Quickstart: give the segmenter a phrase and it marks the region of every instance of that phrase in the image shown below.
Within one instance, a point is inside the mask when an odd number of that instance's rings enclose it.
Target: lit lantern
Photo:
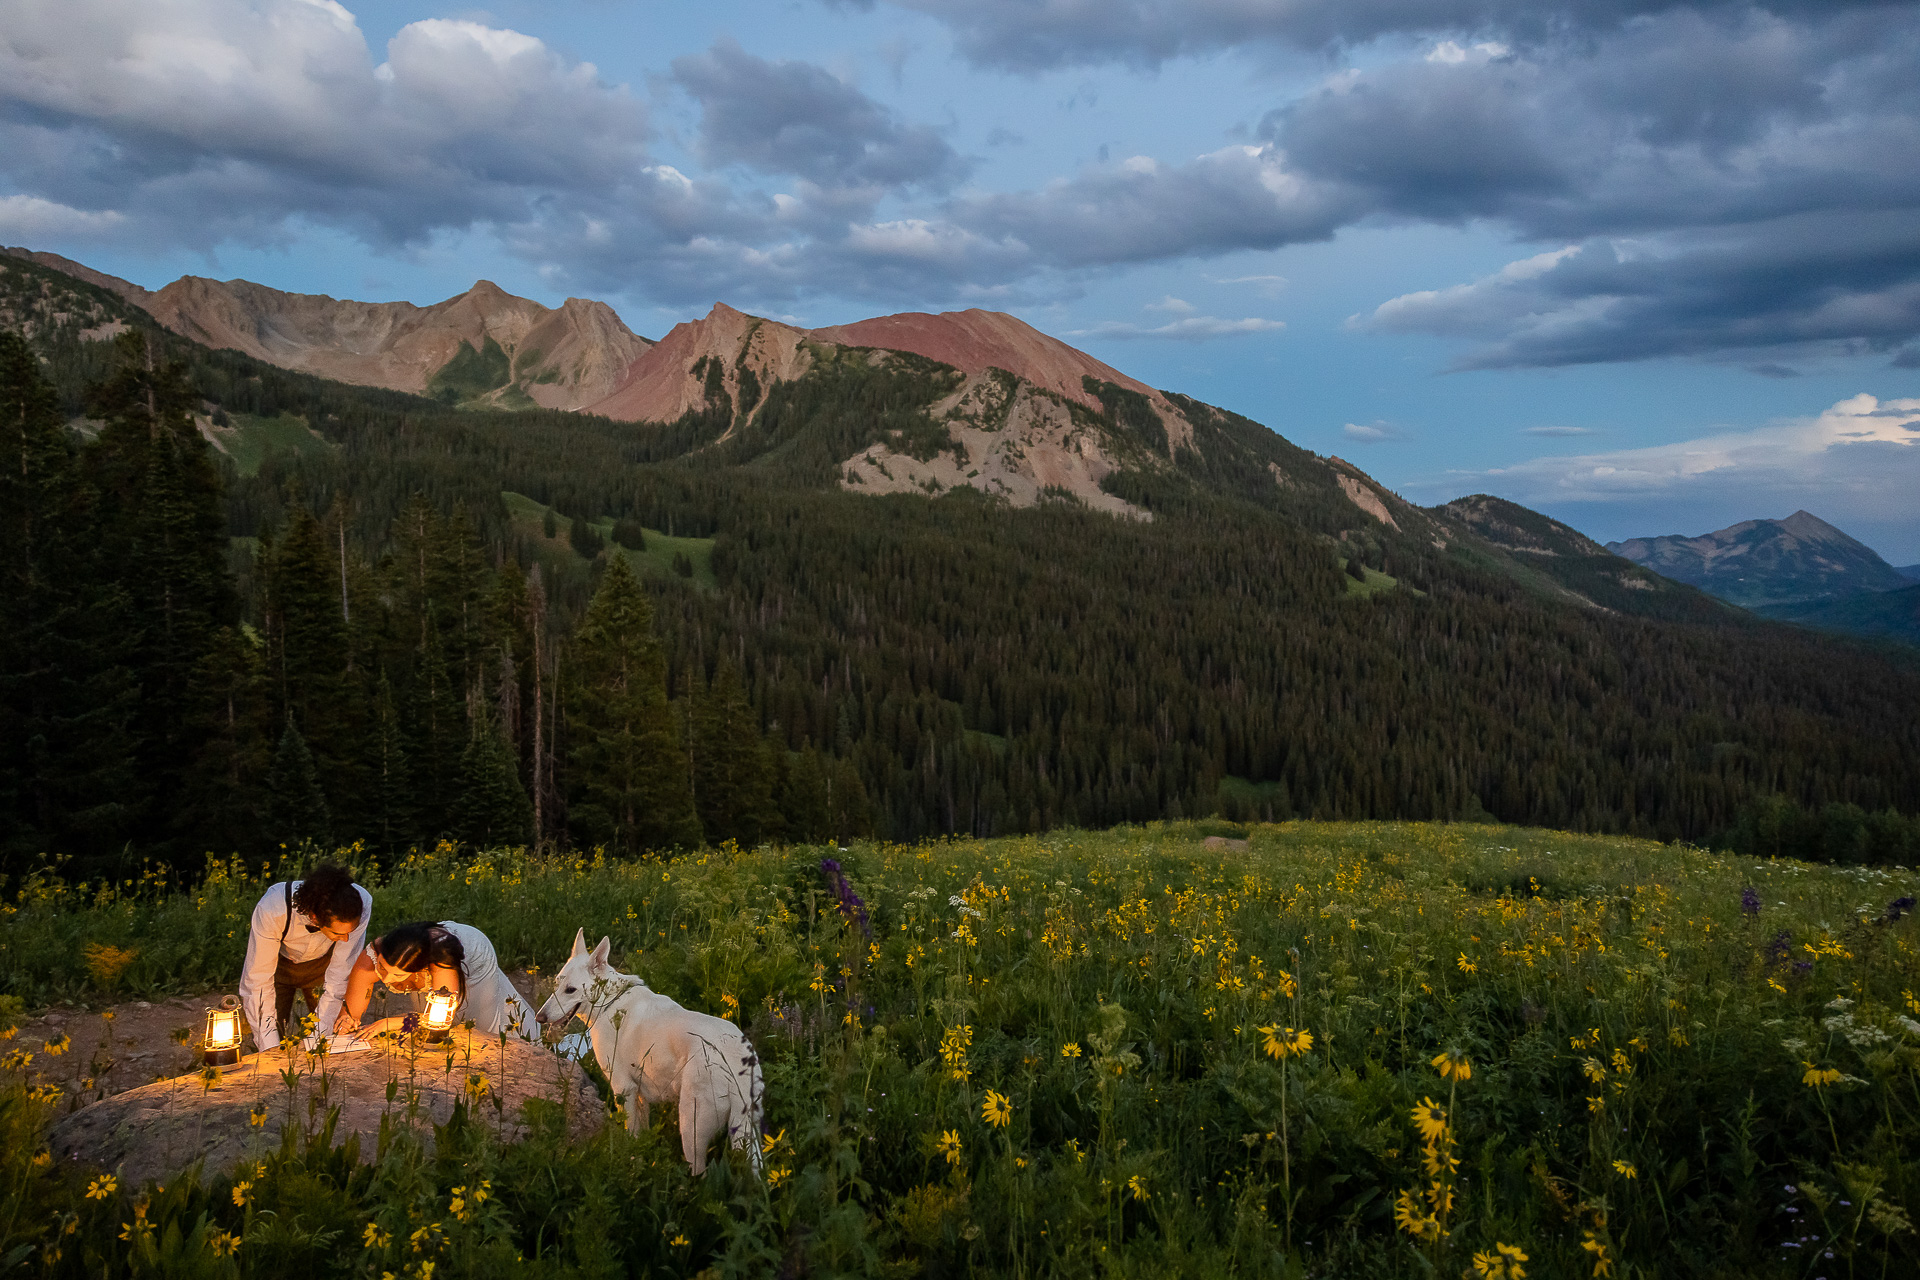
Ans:
[[[202,1047],[203,1062],[210,1066],[232,1065],[239,1061],[242,1031],[237,998],[230,995],[223,998],[222,1006],[217,1009],[208,1008]]]
[[[445,1040],[453,1024],[458,999],[452,992],[443,988],[434,991],[428,996],[426,1013],[423,1020],[424,1038],[427,1042],[439,1042]]]

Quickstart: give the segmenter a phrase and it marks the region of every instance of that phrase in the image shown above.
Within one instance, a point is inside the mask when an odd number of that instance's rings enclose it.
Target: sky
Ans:
[[[1920,554],[1920,5],[1784,0],[749,0],[725,5],[509,0],[488,9],[423,0],[346,5],[322,0],[0,0],[0,242],[61,253],[152,288],[187,273],[373,301],[438,302],[483,278],[552,306],[572,295],[608,300],[634,330],[653,338],[717,302],[814,327],[900,310],[1006,310],[1147,382],[1244,413],[1314,452],[1343,456],[1417,503],[1490,492],[1544,511],[1601,540],[1706,530],[1808,509],[1903,565]]]

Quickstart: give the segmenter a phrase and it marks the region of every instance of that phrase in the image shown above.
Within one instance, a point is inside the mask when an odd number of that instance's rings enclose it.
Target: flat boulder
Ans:
[[[472,1118],[509,1142],[526,1134],[525,1103],[543,1099],[561,1107],[570,1136],[583,1139],[601,1126],[607,1110],[580,1065],[535,1044],[454,1030],[441,1045],[416,1044],[409,1038],[388,1037],[361,1052],[326,1056],[280,1049],[248,1055],[235,1065],[159,1081],[112,1095],[63,1117],[48,1132],[49,1149],[57,1159],[114,1170],[129,1184],[173,1177],[200,1160],[211,1173],[277,1149],[285,1127],[317,1129],[332,1108],[340,1110],[336,1138],[359,1134],[361,1159],[372,1160],[383,1120],[414,1128],[431,1146],[433,1125],[447,1121],[460,1101],[470,1102]]]

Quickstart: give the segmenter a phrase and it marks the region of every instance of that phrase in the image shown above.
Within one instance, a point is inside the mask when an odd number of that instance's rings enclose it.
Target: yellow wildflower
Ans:
[[[1012,1115],[1012,1107],[1008,1097],[990,1089],[986,1093],[981,1110],[982,1119],[995,1127],[1004,1127],[1009,1123]]]
[[[1802,1082],[1810,1087],[1819,1088],[1838,1083],[1842,1078],[1842,1073],[1836,1069],[1823,1069],[1815,1067],[1811,1062],[1803,1062],[1806,1069]]]
[[[1526,1272],[1519,1264],[1528,1260],[1528,1256],[1520,1247],[1496,1243],[1494,1253],[1474,1253],[1473,1258],[1474,1274],[1487,1280],[1524,1280]]]
[[[1627,1179],[1637,1179],[1637,1167],[1631,1162],[1620,1160],[1614,1160],[1611,1165],[1621,1176]]]
[[[1263,1051],[1273,1058],[1282,1059],[1292,1056],[1302,1056],[1311,1051],[1313,1044],[1313,1035],[1304,1029],[1284,1028],[1277,1023],[1257,1028],[1261,1035]]]
[[[1062,1058],[1075,1059],[1082,1056],[1081,1046],[1076,1042],[1069,1042],[1062,1047],[1061,1054]]]
[[[1597,1238],[1593,1231],[1586,1231],[1580,1248],[1594,1255],[1594,1262],[1592,1276],[1596,1278],[1612,1275],[1613,1263],[1608,1254],[1606,1244]]]
[[[1128,1178],[1127,1187],[1136,1201],[1144,1201],[1150,1197],[1144,1180],[1141,1176],[1136,1174]]]
[[[1447,1080],[1464,1082],[1471,1078],[1472,1068],[1470,1061],[1465,1055],[1454,1050],[1446,1050],[1436,1055],[1431,1061],[1431,1065]]]
[[[253,1181],[248,1180],[236,1183],[231,1190],[231,1198],[234,1206],[244,1208],[252,1198]]]
[[[1429,1143],[1441,1140],[1447,1131],[1447,1111],[1428,1096],[1411,1111],[1411,1118],[1422,1138]]]
[[[97,1177],[91,1181],[85,1194],[86,1198],[102,1200],[109,1198],[117,1191],[118,1185],[117,1179],[112,1173]]]
[[[962,1142],[956,1131],[945,1130],[937,1144],[937,1149],[943,1154],[950,1165],[959,1165],[961,1158]]]

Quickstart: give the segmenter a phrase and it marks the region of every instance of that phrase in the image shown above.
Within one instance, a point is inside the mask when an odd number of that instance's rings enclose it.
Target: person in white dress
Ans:
[[[388,1017],[367,1026],[361,1025],[376,981],[396,993],[414,993],[416,1010],[424,1009],[426,994],[439,990],[453,991],[460,1000],[454,1016],[456,1025],[471,1021],[476,1035],[493,1036],[503,1032],[531,1041],[535,1036],[535,1021],[532,1012],[501,970],[491,941],[478,928],[454,921],[408,923],[391,929],[369,943],[352,967],[343,1008],[333,1028],[335,1035],[368,1037],[403,1026],[404,1017]]]

